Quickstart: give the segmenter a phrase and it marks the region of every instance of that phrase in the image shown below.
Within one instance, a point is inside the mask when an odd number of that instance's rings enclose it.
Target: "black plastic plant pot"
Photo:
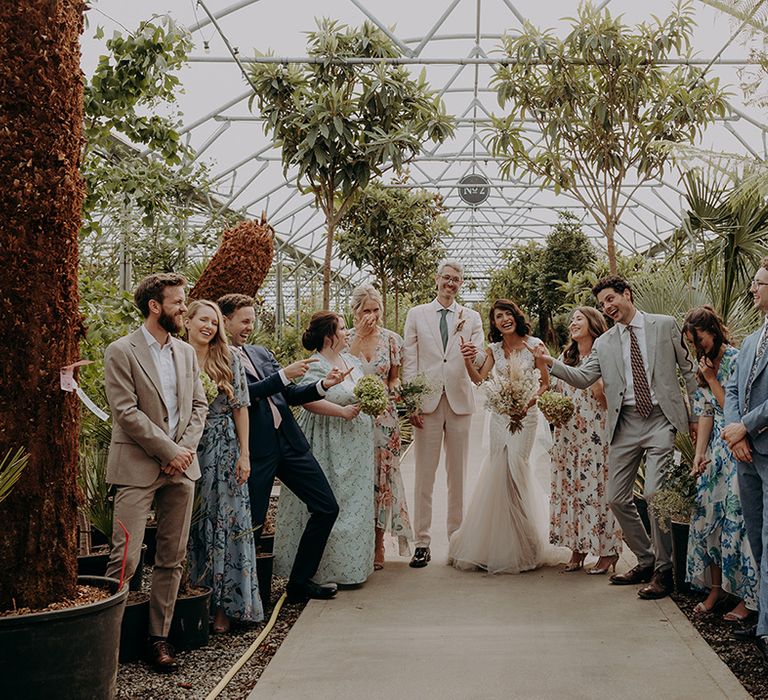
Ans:
[[[256,565],[257,578],[260,598],[265,609],[271,606],[271,592],[274,558],[272,553],[262,552],[257,554]]]
[[[126,603],[120,631],[120,640],[119,659],[122,663],[135,661],[144,658],[147,649],[149,616],[149,596],[143,593],[141,599],[134,600],[128,599]]]
[[[79,576],[105,576],[109,560],[109,552],[98,553],[85,555],[79,555],[77,559]],[[142,545],[139,563],[135,572],[129,583],[130,591],[140,591],[142,586],[143,572],[143,565],[146,559],[147,545]]]
[[[143,542],[147,547],[144,561],[149,566],[154,566],[156,547],[157,525],[147,525],[145,528]]]
[[[199,648],[206,645],[209,639],[210,600],[213,589],[207,588],[201,588],[179,595],[175,604],[174,613],[169,635],[169,642],[179,651],[185,651]]]
[[[0,617],[0,693],[4,700],[83,700],[110,700],[115,696],[118,665],[118,649],[123,608],[128,594],[127,586],[118,592],[118,581],[109,578],[81,576],[77,583],[109,589],[111,596],[104,600],[75,607],[46,612]]]
[[[675,588],[678,593],[688,593],[690,590],[690,584],[686,582],[687,562],[687,552],[690,524],[672,521],[671,526],[672,552],[674,580]]]

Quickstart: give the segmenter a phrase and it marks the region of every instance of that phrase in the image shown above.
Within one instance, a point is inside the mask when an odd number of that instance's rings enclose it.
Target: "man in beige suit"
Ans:
[[[146,522],[154,499],[157,522],[157,548],[150,595],[150,660],[157,670],[168,672],[177,670],[174,652],[167,639],[179,586],[188,539],[195,481],[200,475],[196,451],[205,423],[208,407],[194,351],[191,346],[173,337],[181,328],[185,305],[184,278],[176,273],[150,275],[135,289],[134,300],[146,320],[140,329],[112,343],[105,353],[105,385],[113,422],[106,480],[116,487],[113,527],[113,545],[106,575],[128,581],[138,565]]]
[[[434,481],[442,447],[444,442],[448,495],[447,529],[449,538],[460,526],[463,515],[463,495],[471,418],[474,408],[473,388],[465,367],[462,349],[464,343],[474,348],[483,346],[482,322],[478,313],[457,303],[456,296],[463,281],[463,265],[455,260],[444,260],[439,265],[436,277],[437,297],[431,303],[413,307],[408,313],[405,324],[403,359],[403,379],[408,382],[418,374],[425,374],[432,386],[432,391],[424,400],[421,413],[409,418],[415,427],[415,487],[414,510],[415,552],[409,566],[416,568],[426,567],[431,558],[430,543]],[[482,351],[475,356],[475,363],[483,364],[485,357]]]

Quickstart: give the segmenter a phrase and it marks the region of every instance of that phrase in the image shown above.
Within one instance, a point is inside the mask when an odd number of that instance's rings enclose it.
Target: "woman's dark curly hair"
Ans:
[[[530,323],[524,313],[517,304],[508,299],[497,299],[493,304],[489,311],[489,329],[488,337],[491,342],[498,342],[502,340],[502,335],[495,324],[494,315],[497,310],[503,310],[511,312],[515,321],[515,333],[521,337],[525,337],[530,333],[531,329]]]
[[[703,305],[690,310],[685,316],[682,327],[682,335],[684,340],[687,334],[691,334],[698,361],[706,357],[710,362],[715,363],[721,351],[722,346],[730,344],[729,332],[722,318],[711,305]],[[696,331],[706,331],[713,335],[713,346],[709,352],[705,352],[700,343],[700,339]],[[700,386],[705,387],[709,384],[699,369],[697,369],[697,380]]]

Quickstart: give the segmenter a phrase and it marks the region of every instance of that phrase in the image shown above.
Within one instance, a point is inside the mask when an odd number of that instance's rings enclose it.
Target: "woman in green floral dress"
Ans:
[[[375,475],[375,520],[376,532],[374,567],[380,570],[384,565],[384,535],[387,530],[398,539],[400,556],[410,556],[409,542],[413,539],[400,467],[401,443],[399,418],[394,398],[390,398],[388,409],[374,420],[376,470]],[[367,375],[376,375],[390,388],[390,397],[398,389],[403,340],[398,334],[381,327],[382,299],[375,287],[366,283],[352,291],[351,306],[355,319],[355,327],[349,334],[350,352],[360,360],[363,372]]]

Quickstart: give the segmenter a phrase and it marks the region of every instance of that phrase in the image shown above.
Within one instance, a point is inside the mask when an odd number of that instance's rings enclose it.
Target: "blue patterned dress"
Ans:
[[[710,387],[700,387],[695,394],[694,411],[695,415],[714,417],[714,423],[708,446],[709,464],[697,483],[697,505],[690,524],[686,579],[697,589],[708,589],[711,585],[708,567],[713,564],[722,568],[722,589],[743,600],[748,608],[757,610],[758,577],[754,559],[746,534],[736,474],[736,463],[721,435],[724,425],[724,414]],[[738,350],[732,346],[727,346],[721,361],[717,376],[718,382],[725,387],[735,366]]]
[[[210,406],[205,428],[197,450],[202,476],[198,483],[201,497],[201,514],[199,520],[192,524],[188,550],[191,584],[213,587],[212,608],[223,607],[228,617],[245,621],[261,621],[264,617],[262,604],[259,594],[256,570],[256,557],[247,484],[238,485],[236,481],[236,466],[239,450],[233,414],[233,408],[246,407],[250,404],[245,374],[237,353],[231,351],[231,364],[233,372],[234,402],[221,391]]]
[[[303,409],[297,421],[307,437],[312,452],[326,475],[341,510],[329,538],[318,570],[312,579],[318,583],[360,584],[373,573],[374,543],[374,431],[371,417],[362,413],[352,420],[316,414]],[[275,574],[286,576],[290,573],[298,545],[308,519],[307,507],[284,485],[281,489],[275,528]],[[344,352],[342,358],[353,371],[342,383],[331,388],[325,396],[326,400],[343,406],[358,402],[353,392],[355,384],[364,375],[356,357]],[[331,370],[331,364],[319,354],[314,354],[317,360],[301,380],[301,384],[315,384]]]

